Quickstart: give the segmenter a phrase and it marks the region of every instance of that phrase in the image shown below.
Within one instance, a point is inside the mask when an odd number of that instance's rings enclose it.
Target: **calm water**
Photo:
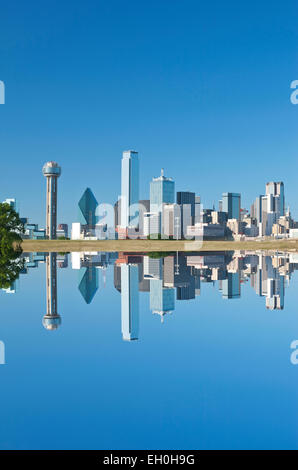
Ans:
[[[0,367],[0,449],[155,449],[298,449],[298,402],[297,398],[298,368],[294,341],[298,339],[297,274],[298,256],[277,254],[273,257],[256,254],[241,255],[220,253],[215,255],[177,254],[158,259],[138,255],[108,254],[76,254],[69,255],[25,255],[25,267],[19,278],[8,291],[0,291],[2,363]]]

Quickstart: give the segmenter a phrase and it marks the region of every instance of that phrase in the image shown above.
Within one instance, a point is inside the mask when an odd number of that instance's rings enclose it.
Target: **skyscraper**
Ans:
[[[162,169],[159,177],[153,179],[150,184],[150,212],[162,212],[162,203],[175,203],[175,184],[172,178],[168,178],[164,176],[164,170]]]
[[[162,232],[162,220],[163,204],[167,203],[169,204],[173,204],[175,200],[175,184],[172,178],[168,178],[164,176],[164,171],[162,168],[160,177],[154,178],[153,179],[150,184],[150,212],[158,215],[158,226],[157,228],[158,232]],[[154,233],[150,227],[150,232],[152,235]]]
[[[130,227],[137,227],[139,222],[139,212],[138,208],[139,200],[139,165],[138,152],[130,150],[131,151],[124,151],[122,159],[121,186],[121,227],[126,229]]]
[[[240,221],[241,194],[237,193],[223,193],[222,198],[222,211],[227,213],[228,215],[228,219],[236,219]]]
[[[61,167],[55,162],[51,161],[46,163],[43,167],[43,174],[47,180],[47,186],[46,219],[46,234],[47,238],[52,239],[56,239],[57,219],[57,180],[61,173]]]
[[[266,195],[271,195],[273,196],[274,204],[273,211],[277,213],[279,217],[285,215],[285,202],[284,187],[284,183],[282,182],[268,182],[266,185]]]
[[[187,226],[196,224],[195,217],[196,197],[194,192],[190,192],[177,192],[177,203],[180,207],[181,215],[181,232],[183,238],[186,234]]]
[[[98,206],[98,203],[93,193],[90,188],[86,188],[78,204],[79,210],[79,221],[83,226],[87,226],[93,229],[97,222],[96,210]]]
[[[47,312],[43,319],[43,325],[46,329],[50,330],[54,330],[58,328],[61,323],[61,318],[57,310],[57,264],[56,253],[49,252],[46,258],[46,286],[47,308]]]

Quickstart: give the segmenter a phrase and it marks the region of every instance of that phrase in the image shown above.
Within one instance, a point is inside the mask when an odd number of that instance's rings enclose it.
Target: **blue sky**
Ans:
[[[298,6],[296,0],[274,1],[169,1],[80,1],[22,1],[0,2],[0,79],[6,84],[6,104],[0,106],[0,149],[1,161],[0,198],[18,197],[22,214],[44,226],[45,182],[41,173],[43,162],[56,159],[61,165],[63,172],[59,182],[59,222],[70,222],[77,218],[77,202],[87,186],[91,187],[99,202],[114,202],[120,191],[120,166],[122,150],[131,149],[139,150],[141,175],[141,199],[149,196],[149,180],[165,167],[165,175],[175,178],[177,190],[192,190],[201,196],[205,207],[217,202],[223,191],[242,192],[243,206],[248,207],[257,195],[263,193],[266,180],[284,180],[287,200],[298,219],[297,176],[297,153],[298,107],[290,103],[290,82],[298,78],[298,33],[297,26]]]

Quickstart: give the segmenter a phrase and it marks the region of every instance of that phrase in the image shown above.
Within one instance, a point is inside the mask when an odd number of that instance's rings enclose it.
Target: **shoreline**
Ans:
[[[237,250],[258,251],[283,251],[298,252],[298,240],[294,239],[288,240],[241,241],[202,241],[172,240],[24,240],[18,244],[24,252],[116,252],[162,252],[185,251],[195,252],[218,251],[233,251]]]

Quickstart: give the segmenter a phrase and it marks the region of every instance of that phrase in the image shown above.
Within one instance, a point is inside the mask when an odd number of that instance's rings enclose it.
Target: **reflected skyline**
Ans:
[[[212,283],[221,295],[224,301],[241,299],[241,290],[245,284],[249,284],[258,296],[265,298],[264,308],[271,310],[283,310],[285,302],[285,289],[291,278],[292,273],[298,268],[298,255],[294,253],[276,253],[272,255],[248,252],[186,253],[170,253],[164,256],[161,254],[92,252],[88,253],[73,252],[70,256],[70,264],[68,264],[69,254],[43,253],[23,253],[24,263],[23,275],[42,263],[46,263],[46,299],[47,311],[43,318],[43,326],[49,330],[56,330],[61,325],[61,316],[58,311],[57,284],[57,268],[70,268],[78,271],[78,280],[77,287],[86,304],[90,305],[96,295],[100,295],[99,282],[99,274],[101,270],[105,286],[106,271],[113,268],[114,288],[122,295],[119,307],[121,311],[121,331],[123,340],[131,341],[139,339],[139,294],[149,293],[148,308],[153,315],[159,316],[163,323],[166,316],[174,314],[177,301],[198,301],[206,283]],[[19,279],[3,292],[17,294],[21,283]]]

